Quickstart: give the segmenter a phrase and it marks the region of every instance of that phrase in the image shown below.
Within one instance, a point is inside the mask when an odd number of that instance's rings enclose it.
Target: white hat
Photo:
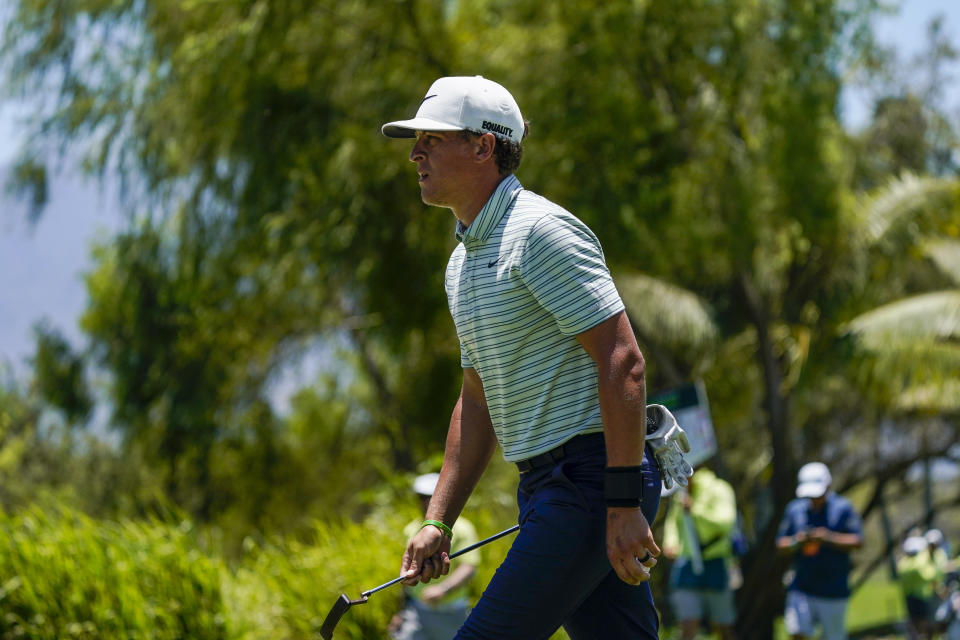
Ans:
[[[908,555],[912,556],[924,550],[927,546],[926,540],[921,536],[909,536],[903,543],[903,551]]]
[[[797,498],[818,498],[825,495],[832,481],[832,477],[828,468],[825,464],[818,462],[813,462],[805,465],[799,470],[798,477],[798,485],[796,491]]]
[[[439,478],[439,473],[429,473],[418,476],[414,481],[413,486],[415,493],[424,496],[432,496]]]
[[[517,103],[509,92],[499,84],[479,76],[467,77],[446,77],[436,80],[431,86],[420,105],[415,118],[387,123],[381,129],[385,136],[396,138],[414,138],[416,130],[429,131],[449,131],[468,130],[476,132],[490,132],[499,137],[520,143],[524,134],[524,121]]]
[[[927,544],[932,545],[939,545],[943,543],[944,537],[942,532],[938,529],[934,529],[927,530],[923,537]]]

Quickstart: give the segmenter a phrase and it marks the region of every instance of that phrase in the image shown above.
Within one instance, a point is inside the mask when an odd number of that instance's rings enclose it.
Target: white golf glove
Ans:
[[[688,478],[693,475],[693,469],[685,459],[683,454],[691,450],[685,431],[680,427],[672,413],[664,405],[652,404],[646,407],[647,432],[646,442],[649,443],[660,466],[664,491],[663,495],[669,495],[680,488],[688,486]]]

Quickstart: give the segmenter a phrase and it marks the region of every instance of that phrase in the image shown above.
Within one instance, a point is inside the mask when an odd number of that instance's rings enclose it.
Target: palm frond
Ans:
[[[923,340],[941,340],[960,339],[960,290],[949,290],[917,295],[882,306],[856,317],[845,326],[846,331],[858,336],[866,348],[887,348],[906,341]]]
[[[871,390],[881,403],[898,410],[951,411],[960,408],[960,380],[955,373],[960,370],[960,342],[904,341],[881,348],[862,352],[854,365],[854,374],[863,388]]]
[[[922,212],[934,210],[945,206],[952,207],[957,187],[956,180],[927,177],[919,177],[913,174],[908,173],[893,179],[886,185],[876,190],[862,200],[860,204],[866,221],[867,231],[871,242],[878,242],[889,234],[901,229],[903,223],[913,219]]]
[[[906,389],[896,398],[893,407],[902,411],[947,412],[955,412],[960,411],[960,379],[948,379],[935,384],[928,384],[916,385]]]
[[[924,246],[924,250],[942,272],[960,285],[960,242],[953,240],[937,240],[928,242]]]
[[[643,274],[623,273],[615,278],[618,289],[639,332],[670,348],[700,350],[716,343],[719,332],[708,305],[694,293],[669,283]]]

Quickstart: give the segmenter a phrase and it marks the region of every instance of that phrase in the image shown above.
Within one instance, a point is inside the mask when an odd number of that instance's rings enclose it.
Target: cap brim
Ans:
[[[828,488],[827,484],[816,482],[811,482],[807,483],[802,483],[797,487],[796,494],[798,498],[819,498],[826,494]]]
[[[455,125],[427,118],[413,118],[415,119],[391,122],[383,125],[381,129],[383,135],[393,138],[414,138],[416,131],[458,131],[464,128],[459,125]]]

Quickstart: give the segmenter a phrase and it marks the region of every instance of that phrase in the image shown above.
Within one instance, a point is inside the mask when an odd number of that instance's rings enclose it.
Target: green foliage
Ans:
[[[6,185],[6,191],[27,201],[29,206],[28,217],[33,223],[38,220],[48,200],[49,194],[48,179],[46,167],[33,157],[22,158],[14,165]]]
[[[34,383],[40,395],[53,407],[60,409],[70,423],[81,422],[87,419],[93,407],[93,401],[84,376],[84,360],[81,355],[73,353],[69,343],[55,330],[41,325],[35,328],[37,347],[33,361]]]
[[[249,539],[245,545],[245,555],[228,589],[238,638],[261,639],[314,638],[325,617],[342,592],[352,599],[360,598],[360,593],[387,581],[396,575],[404,543],[396,534],[416,513],[412,511],[392,513],[383,520],[352,523],[331,514],[326,522],[316,522],[305,542],[282,540],[258,544]],[[359,639],[382,636],[392,616],[402,605],[402,587],[398,587],[372,595],[368,603],[351,608],[338,625],[337,637]]]
[[[71,510],[31,508],[15,516],[0,515],[0,573],[6,577],[0,592],[0,638],[24,637],[55,640],[63,638],[228,638],[221,586],[223,564],[203,554],[197,547],[196,536],[188,523],[135,522],[101,523]]]
[[[351,522],[332,512],[325,521],[315,521],[301,538],[272,537],[261,542],[247,537],[237,561],[227,564],[216,546],[216,536],[207,535],[173,514],[141,520],[96,520],[64,507],[32,507],[14,516],[0,512],[0,572],[7,577],[0,587],[0,638],[30,637],[40,639],[85,638],[103,640],[149,638],[196,638],[232,640],[286,640],[314,638],[330,608],[342,592],[352,599],[395,576],[405,541],[400,533],[407,522],[417,517],[416,506],[380,511],[362,521]],[[352,607],[337,627],[337,638],[363,639],[380,637],[402,604],[402,585],[373,594],[367,604]],[[484,550],[482,570],[487,579],[506,553],[510,541],[494,542]],[[475,579],[475,598],[486,582]],[[481,530],[484,537],[497,532]]]

